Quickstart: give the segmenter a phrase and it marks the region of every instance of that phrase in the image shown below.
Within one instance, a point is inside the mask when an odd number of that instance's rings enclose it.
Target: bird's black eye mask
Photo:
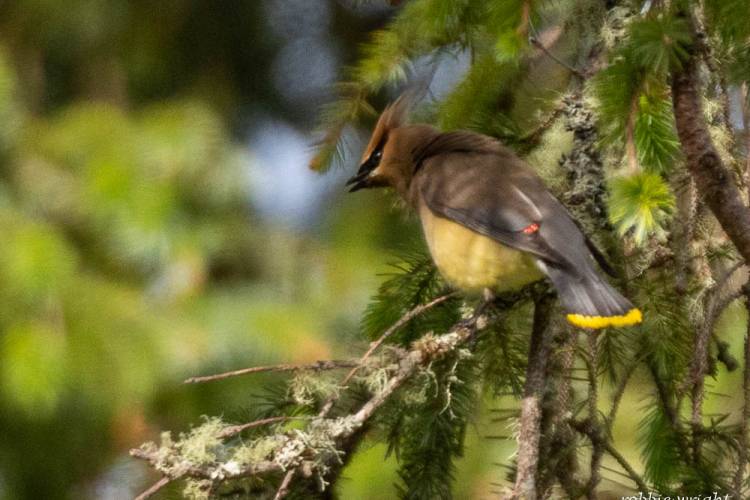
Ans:
[[[384,136],[368,158],[359,168],[357,174],[351,178],[346,182],[346,186],[351,186],[350,193],[369,186],[368,185],[367,178],[373,170],[377,168],[381,161],[385,144],[387,140],[387,134],[384,134]]]

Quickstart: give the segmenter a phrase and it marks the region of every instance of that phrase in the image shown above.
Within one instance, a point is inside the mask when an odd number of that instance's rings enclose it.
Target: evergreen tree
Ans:
[[[643,326],[599,333],[575,330],[559,322],[546,285],[539,284],[488,303],[477,303],[449,292],[422,248],[405,254],[391,278],[382,285],[363,317],[362,334],[376,342],[360,360],[291,367],[264,367],[294,373],[270,410],[243,427],[212,420],[183,436],[133,450],[170,480],[186,478],[186,491],[197,498],[221,494],[311,498],[331,496],[348,461],[365,439],[385,442],[399,462],[399,496],[410,499],[452,498],[454,466],[463,449],[466,431],[479,411],[493,410],[499,421],[517,427],[517,454],[499,466],[495,482],[502,495],[515,498],[598,498],[605,489],[623,494],[646,493],[748,497],[748,419],[750,415],[750,337],[746,334],[742,364],[736,360],[729,345],[738,341],[717,335],[716,323],[729,307],[737,322],[747,321],[733,303],[750,292],[745,265],[750,257],[750,175],[747,83],[750,78],[750,4],[746,1],[554,1],[412,0],[399,3],[388,26],[374,34],[340,88],[342,97],[322,113],[322,140],[312,168],[326,170],[340,157],[349,125],[370,123],[376,103],[408,78],[416,61],[469,57],[469,71],[450,93],[418,111],[442,129],[469,129],[497,137],[526,157],[609,256],[622,277],[620,284],[644,312]],[[638,460],[623,455],[615,430],[626,400],[638,419]],[[740,368],[744,375],[725,388],[733,404],[719,406],[711,379]],[[641,399],[627,398],[636,385]]]

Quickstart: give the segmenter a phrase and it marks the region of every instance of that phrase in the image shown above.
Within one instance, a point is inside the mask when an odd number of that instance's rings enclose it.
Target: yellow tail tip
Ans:
[[[620,327],[634,325],[642,322],[642,314],[639,309],[633,308],[626,315],[610,316],[589,316],[578,314],[567,314],[567,320],[573,325],[584,328],[599,329],[611,326],[616,327]]]

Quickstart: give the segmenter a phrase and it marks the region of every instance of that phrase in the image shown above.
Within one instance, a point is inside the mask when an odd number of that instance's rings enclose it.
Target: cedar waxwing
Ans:
[[[602,278],[594,267],[592,256],[609,274],[613,274],[603,256],[581,231],[564,206],[549,192],[541,179],[513,152],[491,137],[466,131],[442,133],[430,125],[404,123],[409,104],[402,97],[386,109],[379,119],[362,159],[358,173],[346,182],[352,192],[363,188],[392,187],[418,213],[429,250],[438,269],[448,282],[464,291],[481,291],[487,288],[497,291],[517,289],[547,275],[556,289],[569,322],[579,327],[592,328],[633,325],[642,321],[642,313]]]

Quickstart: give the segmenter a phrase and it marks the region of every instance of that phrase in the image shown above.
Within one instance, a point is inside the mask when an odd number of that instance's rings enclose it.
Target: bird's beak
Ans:
[[[346,186],[350,186],[349,192],[354,192],[367,187],[367,178],[370,172],[363,172],[356,175],[352,177],[346,182]]]
[[[366,162],[361,165],[356,175],[347,180],[345,186],[350,186],[349,192],[354,192],[364,188],[368,188],[368,178],[373,170],[369,164]]]

